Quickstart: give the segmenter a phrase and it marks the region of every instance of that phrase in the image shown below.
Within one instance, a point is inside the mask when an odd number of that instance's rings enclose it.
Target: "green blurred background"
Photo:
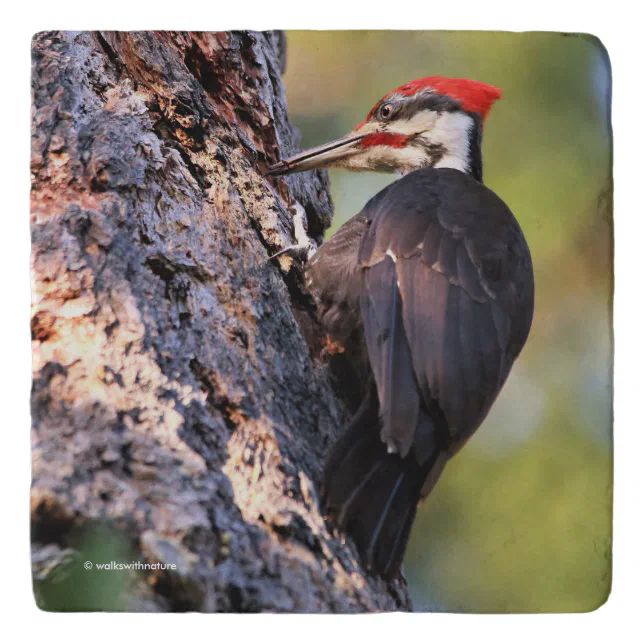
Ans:
[[[449,464],[438,486],[420,509],[404,566],[417,610],[484,612],[561,612],[593,610],[606,600],[611,584],[612,431],[612,217],[611,138],[609,122],[610,70],[606,52],[597,40],[585,36],[542,33],[447,32],[292,32],[288,32],[288,64],[285,79],[291,120],[302,130],[304,148],[344,135],[359,122],[380,97],[408,80],[430,75],[467,77],[501,87],[505,97],[494,107],[486,125],[483,150],[485,182],[506,201],[522,225],[533,255],[536,281],[536,311],[531,336],[490,416],[464,450]],[[335,216],[332,232],[396,176],[331,171]]]

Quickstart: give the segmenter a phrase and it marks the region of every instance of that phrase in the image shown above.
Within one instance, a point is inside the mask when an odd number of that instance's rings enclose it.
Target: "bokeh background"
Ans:
[[[420,509],[404,566],[417,610],[481,612],[563,612],[592,610],[604,602],[611,587],[612,465],[612,204],[610,106],[610,66],[603,45],[590,36],[543,33],[447,32],[292,32],[288,33],[288,63],[285,79],[291,120],[301,129],[304,147],[314,146],[349,132],[384,94],[409,80],[428,75],[467,77],[501,87],[505,98],[496,104],[486,125],[483,149],[485,183],[506,201],[520,222],[532,251],[536,281],[536,311],[531,336],[490,416],[464,450],[450,463],[436,489]],[[336,213],[330,234],[396,176],[330,171]]]

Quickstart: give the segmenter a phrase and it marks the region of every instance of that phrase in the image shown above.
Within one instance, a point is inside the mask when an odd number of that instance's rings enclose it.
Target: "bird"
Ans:
[[[419,502],[431,493],[445,467],[480,426],[493,405],[529,335],[534,311],[534,280],[531,253],[517,219],[502,199],[483,183],[482,141],[484,126],[494,103],[503,96],[499,88],[469,79],[430,76],[408,82],[381,98],[349,135],[270,165],[266,174],[276,176],[328,167],[397,173],[400,177],[379,192],[318,249],[305,266],[308,284],[318,303],[319,316],[331,340],[350,351],[362,384],[361,403],[340,438],[330,449],[323,471],[322,500],[327,517],[354,542],[365,568],[389,581],[399,574]]]

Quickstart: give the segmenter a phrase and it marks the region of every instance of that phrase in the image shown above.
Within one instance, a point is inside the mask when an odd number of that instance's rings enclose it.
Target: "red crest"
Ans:
[[[431,76],[408,82],[383,97],[370,112],[364,122],[357,126],[358,128],[371,118],[377,107],[384,101],[393,95],[398,94],[405,96],[412,96],[425,90],[430,90],[436,93],[449,96],[460,103],[464,110],[479,114],[483,120],[486,118],[493,104],[502,97],[501,89],[481,82],[459,78],[447,78],[440,76]]]

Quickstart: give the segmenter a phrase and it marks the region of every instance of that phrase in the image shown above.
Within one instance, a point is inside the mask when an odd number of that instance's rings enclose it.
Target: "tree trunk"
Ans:
[[[294,151],[299,142],[287,118],[283,84],[284,36],[276,33],[40,33],[33,40],[32,251],[34,381],[32,398],[33,442],[32,531],[35,590],[38,603],[45,609],[101,608],[147,610],[352,612],[411,608],[403,578],[388,585],[364,573],[350,544],[328,531],[317,503],[324,455],[346,421],[346,407],[334,392],[313,305],[304,288],[300,263],[286,256],[270,261],[268,256],[293,243],[293,220],[288,208],[298,202],[306,211],[309,234],[319,241],[332,216],[326,173],[312,173],[278,181],[264,179],[260,168]],[[147,570],[99,572],[96,565],[115,553],[124,561],[146,564]],[[113,583],[119,589],[115,603],[101,603],[99,590]],[[152,570],[153,563],[175,568]],[[94,570],[82,567],[86,557]]]

